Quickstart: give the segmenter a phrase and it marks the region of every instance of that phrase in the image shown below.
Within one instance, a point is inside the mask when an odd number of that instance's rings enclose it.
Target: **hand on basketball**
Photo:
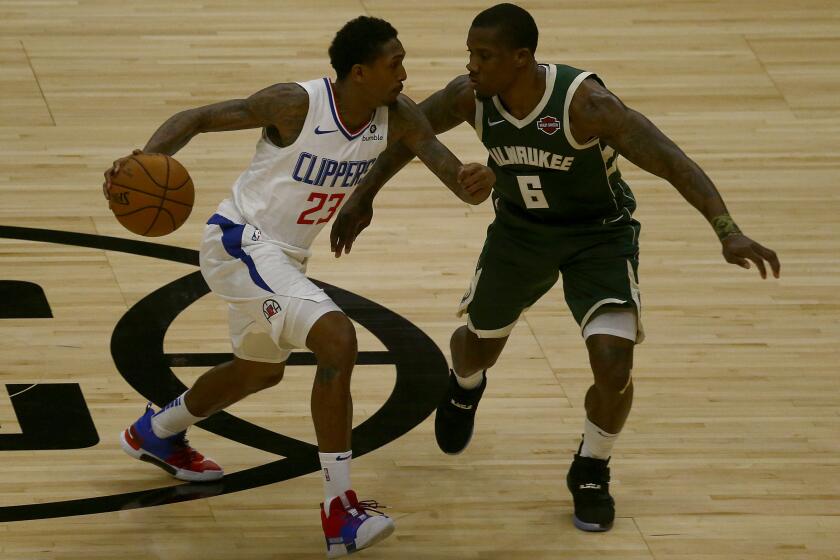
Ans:
[[[372,204],[364,201],[360,198],[351,197],[338,213],[331,229],[330,238],[331,248],[336,258],[340,257],[342,252],[349,254],[356,238],[371,222],[373,214]]]
[[[109,199],[109,209],[110,207],[110,191],[112,178],[117,174],[122,163],[127,160],[130,156],[125,156],[114,161],[112,165],[104,174],[105,180],[103,184],[103,194],[107,201]],[[133,150],[131,155],[138,155],[143,153],[143,151],[139,149]]]
[[[479,204],[485,200],[489,196],[496,179],[494,172],[488,167],[484,165],[476,163],[469,163],[463,165],[459,171],[457,179],[467,196],[467,201],[471,204]]]
[[[750,261],[752,261],[758,268],[762,278],[766,278],[767,274],[764,260],[771,266],[774,278],[779,278],[780,272],[780,262],[775,252],[765,247],[742,234],[735,234],[727,237],[722,240],[722,249],[723,255],[726,261],[746,269],[751,268]]]

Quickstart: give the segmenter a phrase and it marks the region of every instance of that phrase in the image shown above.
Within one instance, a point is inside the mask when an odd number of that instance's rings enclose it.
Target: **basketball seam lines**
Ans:
[[[149,226],[143,235],[147,235],[152,229],[156,223],[159,218],[161,211],[166,200],[166,195],[168,191],[164,186],[164,194],[161,198],[160,204],[156,214]],[[169,174],[169,158],[165,158],[166,165],[165,184],[168,184]],[[149,175],[150,179],[157,184],[151,176],[148,171],[145,172]],[[174,218],[173,221],[173,226],[174,224]]]
[[[172,213],[166,208],[161,208],[159,212],[159,214],[161,213],[165,213],[170,219],[172,223],[173,228],[173,232],[177,228],[175,219]]]
[[[150,229],[155,225],[160,217],[160,213],[163,208],[163,203],[166,202],[166,194],[170,191],[168,189],[163,192],[163,198],[160,199],[160,206],[158,206],[158,212],[152,224],[149,228]],[[166,178],[162,181],[168,185],[169,183],[169,158],[165,158],[164,160],[166,163]],[[172,231],[175,231],[175,220],[167,209],[167,214],[169,214],[169,219],[172,220]]]
[[[166,167],[165,182],[164,180],[165,185],[169,186],[170,165],[170,160],[169,158],[165,158]]]
[[[176,187],[169,188],[165,183],[163,185],[157,182],[151,174],[140,161],[136,157],[132,156],[130,159],[136,162],[155,185],[167,191],[172,190],[177,190],[183,187],[190,179],[189,175],[185,178],[183,182]],[[169,164],[169,159],[167,156],[166,161],[167,166],[166,179],[166,183],[168,183],[170,165]]]
[[[118,183],[112,182],[111,185],[119,187],[136,192],[139,192],[146,195],[157,198],[162,198],[161,196],[139,189],[131,187]],[[192,206],[191,204],[183,202],[173,199],[165,199],[170,202],[185,206]],[[171,190],[175,190],[173,189],[168,189],[165,191]]]
[[[136,162],[145,173],[152,182],[157,186],[165,190],[167,189],[166,185],[162,185],[156,181],[154,177],[151,174],[140,161],[136,157],[132,156],[131,159]],[[168,166],[168,159],[167,164]]]
[[[145,210],[153,209],[156,207],[152,206],[144,206],[144,207],[133,210],[132,211],[120,214],[115,214],[115,216],[120,217],[128,216]]]

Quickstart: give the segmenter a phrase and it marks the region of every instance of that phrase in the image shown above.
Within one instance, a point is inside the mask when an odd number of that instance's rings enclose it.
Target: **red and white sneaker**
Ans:
[[[148,462],[162,468],[177,479],[194,482],[212,481],[221,478],[224,474],[223,470],[217,463],[205,457],[190,446],[185,436],[186,431],[177,434],[168,438],[160,438],[155,435],[151,425],[151,420],[154,412],[149,402],[144,414],[120,435],[122,449],[131,456],[137,459]]]
[[[328,559],[352,554],[375,544],[388,537],[394,530],[395,526],[393,520],[378,509],[384,507],[372,500],[358,501],[354,491],[348,490],[344,495],[333,498],[325,512],[325,505],[321,503],[321,519],[326,541]]]

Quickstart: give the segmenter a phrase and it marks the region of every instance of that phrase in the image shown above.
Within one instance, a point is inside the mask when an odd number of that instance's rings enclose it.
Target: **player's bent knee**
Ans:
[[[595,379],[595,385],[602,391],[613,393],[623,393],[631,383],[631,374],[633,363],[633,353],[634,345],[632,341],[607,335],[594,335],[587,340],[587,346],[589,350],[590,361]]]
[[[250,392],[256,392],[276,385],[283,379],[285,368],[285,363],[273,363],[249,361],[236,358],[234,361],[235,375],[245,383],[246,383]]]
[[[261,389],[269,388],[278,384],[283,379],[284,371],[283,369],[269,368],[259,372],[257,379],[257,383]]]
[[[595,386],[603,393],[613,394],[618,395],[625,394],[632,385],[632,370],[629,368],[615,368],[617,369],[603,371],[595,374]]]
[[[355,360],[358,346],[355,329],[352,323],[344,313],[338,312],[329,312],[324,315],[314,324],[307,337],[307,345],[316,355],[319,365],[345,365],[348,361],[352,364]]]
[[[470,356],[470,362],[481,369],[489,369],[496,363],[508,339],[507,336],[496,338],[480,338],[465,325],[454,332],[450,342],[452,352]]]

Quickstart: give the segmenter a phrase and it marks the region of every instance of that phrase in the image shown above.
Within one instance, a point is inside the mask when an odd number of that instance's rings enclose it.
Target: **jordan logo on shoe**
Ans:
[[[474,407],[473,406],[472,404],[464,404],[456,402],[454,399],[451,399],[450,402],[453,405],[461,409],[466,410],[470,410]]]

